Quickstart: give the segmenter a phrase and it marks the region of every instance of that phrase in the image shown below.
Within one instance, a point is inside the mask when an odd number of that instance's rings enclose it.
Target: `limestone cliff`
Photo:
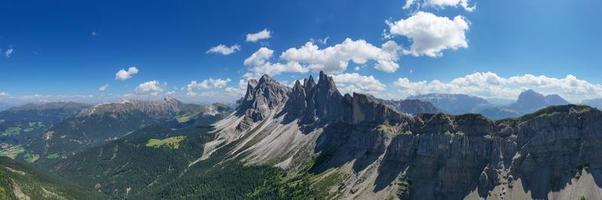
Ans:
[[[226,143],[235,147],[228,154],[250,164],[272,165],[289,170],[301,170],[305,163],[313,163],[309,172],[321,178],[337,173],[343,178],[331,188],[336,199],[475,199],[576,199],[582,196],[588,199],[600,199],[602,192],[600,188],[602,161],[599,156],[602,152],[602,112],[591,107],[571,105],[550,107],[519,118],[495,121],[478,114],[452,115],[440,113],[426,113],[411,115],[400,112],[385,101],[363,94],[341,95],[331,78],[321,72],[317,84],[312,77],[301,82],[297,81],[292,88],[280,84],[265,75],[259,82],[251,81],[245,96],[236,114],[216,123],[217,135],[216,140],[205,145],[205,159]]]

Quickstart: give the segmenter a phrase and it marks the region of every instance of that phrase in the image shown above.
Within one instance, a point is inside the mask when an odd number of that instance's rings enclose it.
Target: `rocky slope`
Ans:
[[[439,113],[411,115],[405,114],[375,98],[364,94],[341,95],[330,77],[321,72],[317,84],[312,77],[301,82],[296,82],[293,88],[286,87],[267,76],[249,83],[246,94],[236,113],[216,123],[216,135],[214,140],[204,145],[204,152],[199,161],[209,159],[215,151],[226,150],[229,159],[237,159],[248,165],[271,165],[293,172],[303,172],[312,174],[316,181],[338,177],[334,183],[319,186],[330,188],[328,196],[335,199],[477,199],[481,198],[498,199],[575,199],[582,196],[591,199],[600,199],[601,190],[599,186],[602,162],[596,155],[601,154],[602,130],[599,126],[602,112],[591,107],[570,105],[550,107],[519,118],[493,121],[477,114],[451,115]]]

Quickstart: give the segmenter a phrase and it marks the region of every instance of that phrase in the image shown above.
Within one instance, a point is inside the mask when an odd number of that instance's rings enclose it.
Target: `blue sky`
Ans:
[[[315,73],[320,69],[332,69],[332,60],[350,63],[331,72],[344,92],[367,92],[383,98],[402,98],[413,94],[431,92],[467,93],[488,98],[514,98],[522,90],[529,88],[546,93],[558,93],[573,101],[602,97],[601,56],[602,34],[602,1],[590,0],[570,1],[550,0],[508,1],[445,0],[451,4],[435,5],[427,0],[414,0],[413,5],[401,0],[342,0],[244,1],[222,0],[192,1],[47,1],[8,0],[0,3],[0,18],[5,19],[0,30],[0,101],[17,100],[26,101],[34,99],[98,101],[123,98],[150,97],[171,94],[185,100],[199,102],[232,101],[240,96],[239,83],[255,76],[251,72],[264,72],[279,64],[290,66],[291,61],[300,62],[296,70],[282,70],[272,74],[276,79],[289,83]],[[457,15],[467,26],[454,35],[465,37],[460,41],[444,27],[445,38],[422,38],[419,43],[411,34],[424,35],[424,30],[408,21],[413,17],[418,22],[424,22],[429,15],[440,22],[452,22]],[[283,52],[295,47],[300,52],[310,51],[302,48],[310,40],[318,47],[318,54],[327,52],[322,50],[331,46],[332,57],[318,58],[282,57]],[[261,48],[271,50],[273,55],[262,63],[245,65],[244,61]],[[433,55],[410,51],[414,47],[421,44],[442,47]],[[208,52],[212,48],[220,44],[230,47],[238,44],[239,49],[227,55]],[[135,66],[138,72],[124,80],[117,80],[116,72]],[[268,38],[252,42],[246,41],[247,35],[265,30],[270,33]],[[397,64],[397,68],[385,70],[375,68],[383,60]],[[369,51],[364,48],[346,51],[345,47],[359,45],[358,40],[375,48]],[[399,48],[393,53],[380,46],[390,41]],[[370,54],[365,62],[348,61],[356,54],[360,56]],[[391,25],[404,20],[403,26],[396,33]],[[334,49],[347,38],[352,42]],[[467,3],[469,9],[462,7],[463,2]],[[429,31],[439,28],[433,25]]]

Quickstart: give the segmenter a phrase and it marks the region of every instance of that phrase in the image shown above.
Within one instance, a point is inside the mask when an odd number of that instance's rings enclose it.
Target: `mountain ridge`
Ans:
[[[593,149],[602,134],[596,128],[595,119],[602,118],[602,112],[587,106],[570,105],[549,107],[523,117],[493,121],[480,114],[451,115],[440,113],[410,115],[401,113],[371,96],[362,94],[342,95],[331,86],[326,75],[321,72],[319,82],[303,95],[302,85],[296,82],[293,88],[300,95],[291,95],[297,99],[284,97],[290,92],[284,92],[277,106],[270,107],[261,103],[253,104],[260,107],[250,109],[265,108],[270,113],[256,121],[244,121],[245,116],[232,116],[216,123],[216,139],[206,144],[203,157],[207,159],[217,150],[226,146],[235,145],[226,154],[247,164],[270,165],[287,170],[302,170],[302,165],[311,158],[315,159],[309,172],[314,176],[323,177],[336,172],[346,177],[335,194],[341,198],[453,199],[464,198],[470,199],[499,196],[510,198],[543,198],[555,191],[555,196],[576,198],[578,192],[590,198],[596,198],[595,193],[572,187],[568,180],[576,180],[575,184],[589,184],[596,189],[600,187],[587,182],[581,183],[572,175],[562,174],[563,170],[577,173],[577,168],[585,163],[593,168],[598,168],[597,160],[590,157],[596,153],[580,153],[574,149],[574,142]],[[336,102],[339,106],[332,116],[331,107],[324,107],[323,112],[313,112],[313,105],[319,106],[328,105],[329,101]],[[579,154],[574,161],[555,160],[561,153]],[[554,150],[536,152],[537,148],[560,142]],[[544,168],[555,172],[551,174],[532,174],[533,169]],[[558,124],[574,131],[548,129],[552,124]],[[590,180],[597,180],[594,172],[580,172]],[[538,154],[543,160],[535,161],[525,156]],[[570,143],[563,143],[555,138],[571,137]],[[562,179],[557,183],[545,183],[550,179]],[[285,109],[289,104],[295,106],[294,112]],[[303,121],[308,115],[318,120]],[[237,124],[245,124],[244,128],[231,128]],[[314,88],[328,88],[319,93]],[[273,94],[275,92],[265,91],[257,94]],[[292,112],[292,120],[284,120]],[[300,103],[304,95],[306,104]],[[584,142],[583,137],[589,138],[589,142]],[[555,135],[550,139],[543,135]],[[576,127],[588,127],[581,130]]]

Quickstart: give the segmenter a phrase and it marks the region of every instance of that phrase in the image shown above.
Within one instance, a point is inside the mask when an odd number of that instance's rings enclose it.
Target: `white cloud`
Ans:
[[[7,58],[10,58],[14,52],[14,49],[12,48],[8,48],[10,49],[7,49],[4,53]]]
[[[115,77],[116,80],[120,80],[121,81],[126,80],[132,78],[132,76],[138,73],[140,71],[135,67],[129,67],[127,71],[124,69],[119,70],[116,74]]]
[[[393,22],[387,22],[389,29],[389,34],[392,36],[405,36],[413,43],[408,51],[404,52],[416,56],[420,56],[424,55],[432,57],[437,57],[442,55],[442,51],[449,49],[455,50],[461,48],[468,48],[468,43],[465,34],[469,27],[469,22],[462,16],[457,16],[452,19],[445,17],[441,17],[431,13],[419,11],[408,18]]]
[[[109,86],[109,84],[105,84],[99,87],[99,91],[103,92],[107,90]]]
[[[150,94],[156,96],[160,94],[160,93],[164,91],[164,83],[163,85],[157,81],[155,80],[151,81],[149,81],[141,84],[136,87],[136,93],[143,94]]]
[[[395,72],[400,66],[396,63],[403,48],[393,41],[386,41],[381,47],[377,47],[363,40],[354,40],[347,38],[341,43],[321,49],[311,41],[298,48],[290,48],[282,53],[279,58],[280,62],[271,62],[274,52],[273,50],[263,47],[258,50],[245,60],[244,64],[249,67],[248,72],[243,76],[247,78],[257,77],[263,74],[267,74],[273,76],[284,72],[305,73],[311,70],[316,71],[323,71],[330,74],[336,74],[343,73],[347,68],[351,62],[357,64],[365,64],[371,60],[375,62],[374,68],[388,73]]]
[[[312,70],[317,71],[323,70],[327,73],[341,73],[346,70],[350,62],[357,64],[364,64],[370,60],[376,61],[375,68],[385,72],[395,72],[399,67],[396,62],[399,57],[399,52],[401,48],[398,44],[392,41],[388,41],[383,44],[381,48],[372,45],[364,40],[354,40],[347,38],[342,43],[322,49],[310,41],[300,48],[291,48],[282,53],[280,59],[290,62],[297,62]]]
[[[402,8],[405,9],[407,9],[411,7],[415,2],[414,0],[406,0],[406,2]]]
[[[262,30],[262,31],[255,33],[250,33],[246,35],[246,41],[249,42],[256,42],[260,40],[267,39],[271,38],[271,33],[269,30],[265,29]]]
[[[273,63],[269,61],[272,58],[274,51],[265,47],[259,49],[244,61],[244,65],[249,66],[248,71],[244,76],[246,78],[256,78],[264,74],[267,74],[272,76],[280,74],[280,73],[289,72],[305,73],[309,71],[308,69],[302,66],[296,62],[289,62],[284,64],[280,63]]]
[[[97,36],[97,33],[95,32],[91,32],[91,36],[93,37]]]
[[[411,7],[412,5],[419,4],[419,7],[423,5],[423,6],[436,8],[455,7],[461,7],[465,10],[469,12],[471,12],[475,10],[476,6],[471,6],[469,2],[469,0],[426,0],[420,1],[410,0],[406,0],[406,2],[404,6],[403,5],[403,9],[407,9]]]
[[[202,82],[192,81],[188,84],[186,88],[187,92],[187,95],[192,96],[194,96],[198,94],[193,90],[200,89],[208,89],[221,88],[225,88],[230,81],[232,80],[228,78],[226,79],[217,79],[209,78],[209,79],[201,81]]]
[[[355,92],[360,93],[366,93],[376,95],[385,90],[386,86],[378,80],[372,76],[367,76],[361,75],[357,73],[347,73],[343,74],[333,75],[333,79],[337,85],[338,89],[343,93],[351,93]]]
[[[225,91],[230,94],[235,95],[243,95],[246,89],[247,85],[247,81],[243,79],[240,79],[239,82],[238,87],[229,87],[225,88]]]
[[[602,85],[591,83],[587,81],[579,79],[573,75],[568,75],[563,78],[554,78],[541,75],[539,76],[528,74],[517,76],[513,76],[505,78],[491,72],[478,72],[456,78],[448,82],[436,80],[430,81],[417,81],[413,82],[406,78],[400,78],[392,84],[400,90],[394,92],[400,97],[406,97],[410,95],[433,93],[458,93],[474,95],[486,98],[507,99],[514,99],[523,91],[527,89],[531,89],[544,94],[557,94],[565,98],[570,101],[579,102],[584,99],[594,98],[598,98],[602,96]]]
[[[225,55],[229,55],[234,53],[240,50],[241,49],[240,45],[233,45],[229,47],[223,44],[220,44],[216,46],[209,49],[206,53],[212,53]]]
[[[8,93],[4,92],[0,92],[0,96],[8,96]]]

